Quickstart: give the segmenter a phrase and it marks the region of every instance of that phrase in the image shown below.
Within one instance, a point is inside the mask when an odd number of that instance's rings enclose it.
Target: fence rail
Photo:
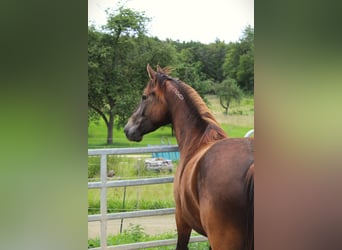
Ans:
[[[175,245],[177,244],[177,240],[175,239],[168,239],[166,240],[152,241],[146,242],[142,242],[129,244],[113,246],[110,246],[106,249],[111,250],[133,250],[137,249],[153,247],[166,246]],[[192,236],[189,241],[190,243],[197,242],[202,242],[207,240],[205,237],[201,236]],[[90,250],[100,250],[103,248],[94,248]]]
[[[122,187],[133,186],[146,185],[155,184],[172,183],[174,178],[175,177],[162,177],[160,178],[152,178],[140,179],[128,180],[124,180],[110,181],[106,182],[105,187]],[[88,184],[88,188],[92,189],[93,188],[99,188],[103,187],[103,186],[102,182],[91,182],[89,183]]]
[[[160,152],[177,152],[178,150],[178,146],[149,146],[147,147],[126,148],[116,148],[96,149],[88,149],[88,155],[116,155],[135,154],[142,154]]]
[[[100,248],[93,248],[90,250],[119,250],[123,249],[127,250],[132,249],[138,249],[152,247],[172,245],[176,245],[176,239],[163,240],[130,244],[115,246],[107,246],[107,221],[109,220],[140,217],[148,216],[172,214],[175,212],[175,208],[158,209],[139,211],[115,213],[107,214],[107,201],[106,197],[107,193],[107,188],[112,187],[122,187],[142,185],[147,185],[165,183],[173,183],[173,177],[154,178],[133,180],[127,180],[107,181],[107,155],[141,154],[167,152],[178,152],[178,146],[148,146],[150,147],[130,148],[119,148],[97,149],[88,149],[88,156],[100,156],[100,182],[88,182],[88,188],[92,189],[96,188],[101,190],[100,195],[100,214],[92,215],[88,215],[88,222],[95,221],[100,221]],[[206,241],[207,238],[200,236],[192,236],[189,242],[195,242]],[[254,134],[254,130],[251,130],[246,133],[245,137],[249,137]]]
[[[100,156],[101,160],[100,165],[100,171],[101,179],[97,182],[88,182],[88,189],[101,189],[100,198],[100,214],[92,215],[88,215],[88,222],[96,221],[100,221],[100,248],[92,248],[92,250],[103,249],[101,250],[138,249],[152,247],[172,245],[176,244],[176,239],[162,240],[114,246],[107,246],[106,237],[107,239],[107,221],[110,220],[132,218],[149,216],[166,215],[175,213],[175,208],[169,208],[148,210],[116,213],[107,213],[107,201],[106,196],[107,192],[107,188],[114,187],[120,187],[135,186],[168,183],[172,183],[174,178],[175,177],[148,178],[142,179],[107,181],[107,155],[114,155],[137,154],[142,154],[164,152],[178,152],[178,146],[148,146],[150,147],[132,148],[120,148],[98,149],[88,149],[88,156]],[[194,236],[189,240],[192,242],[206,241],[207,238],[200,236]]]

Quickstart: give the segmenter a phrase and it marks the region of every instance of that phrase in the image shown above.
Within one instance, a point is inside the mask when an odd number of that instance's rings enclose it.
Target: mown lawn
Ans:
[[[113,144],[109,145],[106,144],[107,136],[107,129],[105,124],[101,119],[98,124],[92,123],[88,126],[88,148],[114,147],[141,147],[149,145],[172,144],[177,144],[175,137],[172,136],[171,131],[171,127],[162,127],[155,131],[144,136],[143,140],[140,142],[135,142],[129,141],[126,137],[124,133],[123,128],[115,128],[113,132]]]
[[[149,145],[153,145],[170,144],[174,145],[177,144],[176,138],[172,135],[171,131],[171,127],[162,127],[155,131],[144,136],[143,140],[140,142],[132,142],[127,139],[123,131],[123,128],[119,129],[115,128],[113,134],[114,132],[113,144],[109,145],[106,144],[106,140],[107,132],[104,122],[100,121],[98,124],[93,123],[92,122],[88,128],[88,148],[118,147],[141,147]],[[246,127],[229,124],[221,124],[221,126],[225,131],[229,137],[242,137],[253,127]]]

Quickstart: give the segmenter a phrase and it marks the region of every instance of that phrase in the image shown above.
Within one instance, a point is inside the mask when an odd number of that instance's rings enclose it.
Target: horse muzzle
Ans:
[[[133,141],[139,142],[141,141],[143,136],[142,135],[139,131],[138,131],[136,126],[131,126],[128,122],[124,128],[124,131],[126,136],[128,140]]]

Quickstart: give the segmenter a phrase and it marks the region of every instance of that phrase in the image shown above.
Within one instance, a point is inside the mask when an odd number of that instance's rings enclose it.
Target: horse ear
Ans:
[[[157,72],[160,73],[164,73],[163,69],[158,65],[157,66]]]
[[[148,63],[147,66],[147,71],[150,79],[154,79],[156,74],[156,73]]]

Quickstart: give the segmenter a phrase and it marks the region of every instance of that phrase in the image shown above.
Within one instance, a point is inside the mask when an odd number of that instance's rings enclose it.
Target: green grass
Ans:
[[[153,209],[170,208],[175,206],[173,195],[173,183],[167,183],[165,184],[159,184],[140,186],[127,187],[125,192],[124,187],[116,188],[107,188],[107,212],[110,213],[132,211],[136,210]],[[88,191],[88,214],[100,214],[100,189],[92,189]]]
[[[241,100],[240,102],[233,101],[230,105],[228,113],[228,115],[237,115],[235,114],[242,115],[246,115],[246,116],[250,115],[254,115],[254,97],[252,96],[244,96]],[[224,113],[224,111],[220,104],[220,101],[218,97],[214,95],[207,95],[206,97],[209,102],[209,107],[214,114],[220,113]]]
[[[114,188],[107,188],[107,201],[108,213],[128,211],[142,209],[170,208],[175,206],[173,195],[173,183],[166,183],[164,184],[159,184],[139,186],[126,187],[125,202],[123,206],[124,194],[124,187]],[[159,172],[149,171],[145,168],[144,159],[152,156],[147,156],[136,157],[114,156],[107,156],[107,170],[114,170],[115,176],[110,179],[115,180],[146,178],[167,176],[171,176],[174,174],[167,171],[165,172]],[[100,214],[100,189],[88,189],[88,214]],[[88,157],[88,181],[100,181],[100,158],[97,156]],[[175,168],[178,162],[173,162]]]
[[[126,137],[124,133],[123,128],[115,128],[113,131],[113,144],[109,145],[106,144],[107,136],[107,128],[104,122],[101,119],[98,124],[92,123],[88,126],[88,148],[92,148],[115,147],[141,147],[151,145],[169,144],[177,145],[176,137],[172,137],[171,131],[171,127],[162,127],[155,131],[144,136],[143,140],[140,142],[135,142],[129,141]]]
[[[123,233],[115,235],[111,235],[107,237],[107,245],[119,245],[139,242],[154,241],[159,240],[172,239],[177,237],[176,232],[169,232],[161,234],[155,235],[147,235],[144,231],[143,226],[130,224],[129,228],[123,231]],[[208,242],[199,242],[195,243],[189,243],[189,250],[208,250],[209,246]],[[94,239],[88,239],[88,248],[94,248],[100,246],[100,241],[98,237]],[[173,250],[176,246],[162,246],[164,247],[145,248],[152,250]],[[198,235],[197,233],[192,235]]]
[[[171,128],[167,127],[162,127],[155,131],[144,136],[143,140],[140,142],[132,142],[127,139],[124,134],[123,129],[114,129],[114,135],[113,144],[109,145],[106,144],[106,127],[103,122],[99,122],[99,124],[97,125],[93,123],[89,125],[88,132],[88,148],[94,148],[117,147],[141,147],[151,145],[163,145],[161,144],[169,145],[167,144],[176,145],[177,143],[176,138],[172,136],[171,132]],[[243,137],[253,126],[246,127],[229,124],[221,124],[221,126],[225,131],[229,137]]]
[[[149,145],[154,145],[169,144],[176,145],[177,143],[176,138],[172,136],[171,126],[162,127],[155,131],[144,136],[143,140],[138,143],[129,141],[126,137],[123,131],[123,128],[115,128],[113,132],[113,144],[109,145],[106,144],[107,132],[106,126],[102,119],[97,123],[91,122],[88,127],[88,148],[120,147],[141,147]],[[207,95],[206,97],[210,103],[209,107],[218,121],[229,137],[243,137],[248,131],[254,127],[254,97],[252,96],[243,98],[240,103],[232,103],[228,115],[225,115],[217,97],[213,95]]]

